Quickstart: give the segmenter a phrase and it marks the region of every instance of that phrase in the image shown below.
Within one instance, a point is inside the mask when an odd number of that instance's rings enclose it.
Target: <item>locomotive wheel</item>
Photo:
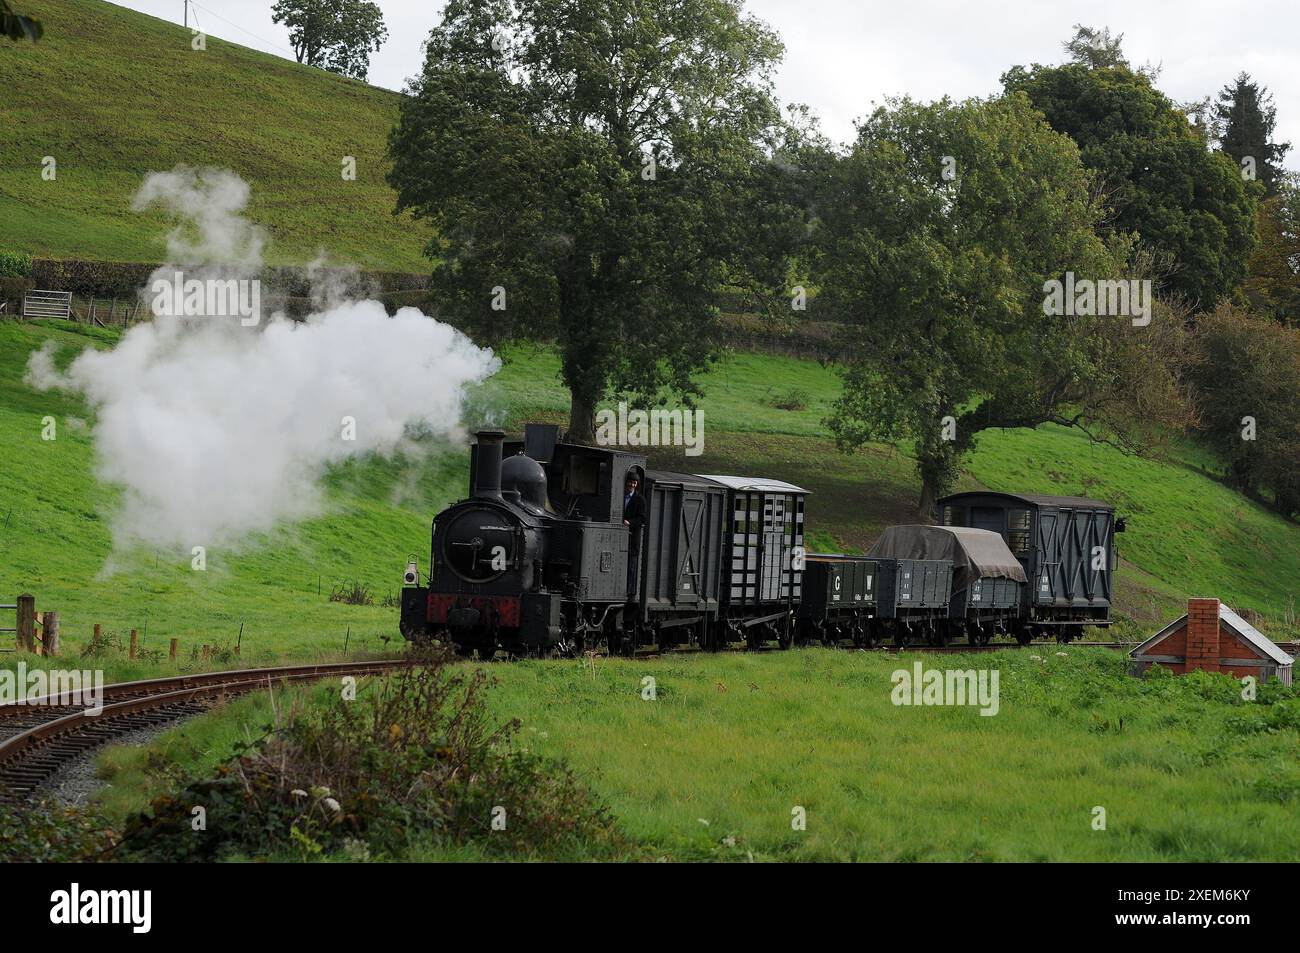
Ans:
[[[484,662],[492,661],[496,654],[497,650],[495,646],[490,647],[480,647],[478,650],[479,659]]]
[[[474,649],[472,646],[462,645],[458,643],[453,643],[454,650],[457,656],[461,658],[469,658],[472,656]]]
[[[783,650],[789,650],[793,642],[793,625],[788,616],[783,623],[779,626],[777,633],[778,646]]]
[[[1027,628],[1022,628],[1016,632],[1015,637],[1019,646],[1027,646],[1032,642],[1034,635],[1033,631]]]

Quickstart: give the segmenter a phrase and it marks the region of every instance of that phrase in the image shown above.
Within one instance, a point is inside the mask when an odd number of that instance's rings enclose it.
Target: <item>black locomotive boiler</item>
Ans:
[[[556,426],[529,424],[521,439],[507,440],[500,431],[481,431],[471,450],[469,496],[434,517],[428,576],[422,579],[417,559],[408,563],[402,597],[401,632],[414,642],[444,639],[462,654],[573,654],[599,643],[628,655],[639,646],[694,646],[713,650],[738,641],[753,649],[771,641],[785,649],[797,641],[873,645],[883,641],[944,643],[962,636],[977,644],[1009,632],[1021,641],[1049,631],[1067,640],[1084,624],[1108,625],[1110,582],[1090,576],[1083,587],[1042,594],[1030,580],[1073,580],[1061,556],[1114,531],[1116,522],[1094,514],[1114,512],[1091,500],[1092,529],[1082,537],[1052,527],[1075,526],[1081,505],[1067,511],[1044,502],[1029,515],[1030,543],[1023,548],[1021,497],[1007,497],[1000,530],[994,526],[995,494],[941,500],[946,526],[891,527],[866,557],[804,552],[805,489],[776,479],[693,474],[649,469],[644,455],[563,441]],[[642,504],[628,509],[623,492],[633,476]]]

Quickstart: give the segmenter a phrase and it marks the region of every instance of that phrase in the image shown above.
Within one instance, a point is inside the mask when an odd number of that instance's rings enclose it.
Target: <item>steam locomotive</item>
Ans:
[[[776,479],[693,474],[649,469],[644,455],[566,442],[554,425],[528,424],[521,439],[507,440],[501,431],[481,430],[471,451],[468,497],[435,516],[428,575],[422,578],[417,557],[407,563],[401,602],[401,633],[412,642],[446,639],[461,654],[575,654],[602,642],[613,653],[631,654],[640,646],[694,646],[713,651],[738,642],[752,649],[773,642],[783,648],[807,642],[869,646],[883,642],[944,644],[962,637],[977,645],[1005,632],[1023,644],[1045,634],[1068,642],[1087,626],[1109,626],[1116,532],[1124,529],[1108,504],[1083,498],[973,492],[939,500],[940,526],[891,526],[866,556],[806,553],[803,543],[807,490]],[[624,522],[624,489],[632,475],[644,500],[644,522],[634,527]]]

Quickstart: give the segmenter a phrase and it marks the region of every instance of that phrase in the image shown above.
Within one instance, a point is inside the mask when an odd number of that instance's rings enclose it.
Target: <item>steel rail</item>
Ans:
[[[406,660],[380,660],[350,663],[333,663],[224,671],[106,685],[103,709],[55,705],[46,709],[47,718],[0,742],[0,800],[15,802],[31,798],[65,763],[127,731],[168,722],[206,710],[212,701],[265,689],[277,684],[317,680],[333,676],[378,674],[411,663]],[[14,709],[29,713],[39,708],[31,703],[0,706],[11,715]],[[46,695],[43,699],[67,697]],[[116,700],[108,700],[109,689]]]

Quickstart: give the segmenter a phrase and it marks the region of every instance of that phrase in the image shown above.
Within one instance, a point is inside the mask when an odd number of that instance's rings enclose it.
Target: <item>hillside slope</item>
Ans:
[[[44,0],[38,5],[46,36],[37,44],[4,43],[0,55],[0,248],[48,257],[151,262],[162,260],[166,223],[157,212],[131,213],[129,205],[145,174],[182,164],[225,167],[239,173],[253,188],[249,217],[267,230],[269,264],[297,264],[312,260],[322,248],[338,261],[376,270],[423,271],[422,238],[407,218],[394,218],[395,195],[384,181],[386,136],[397,114],[398,94],[207,36],[205,52],[191,50],[191,33],[179,26],[98,0]],[[341,162],[346,155],[356,157],[356,181],[343,181]],[[57,160],[57,178],[42,179],[42,157]]]
[[[108,522],[120,492],[97,481],[88,410],[77,398],[31,390],[22,380],[29,354],[47,340],[60,342],[64,362],[85,346],[111,346],[119,332],[56,321],[25,323],[0,320],[0,458],[8,462],[0,470],[0,603],[25,589],[37,595],[39,608],[59,608],[68,644],[84,644],[95,622],[123,636],[131,627],[146,632],[146,646],[165,649],[167,637],[182,637],[183,653],[204,643],[234,645],[242,624],[244,659],[337,654],[343,647],[377,649],[396,634],[397,609],[381,602],[396,591],[408,553],[427,563],[429,519],[440,507],[464,494],[467,453],[448,446],[421,460],[353,462],[330,472],[326,510],[318,517],[252,541],[240,551],[209,551],[207,572],[192,572],[189,551],[113,552]],[[1279,640],[1293,638],[1296,596],[1300,593],[1300,530],[1184,463],[1132,459],[1058,427],[984,434],[962,487],[1085,493],[1116,503],[1131,528],[1120,540],[1121,567],[1115,589],[1125,637],[1139,637],[1176,613],[1189,595],[1218,596],[1237,608],[1260,613],[1259,626]],[[657,465],[700,472],[760,473],[790,480],[814,492],[808,503],[810,539],[817,548],[864,549],[887,524],[912,521],[916,489],[913,461],[903,453],[877,446],[850,457],[838,452],[819,427],[838,389],[836,374],[816,362],[734,353],[705,374],[705,454],[687,459],[679,447],[655,452]],[[532,348],[514,351],[489,387],[489,398],[510,427],[528,419],[564,420],[568,405],[552,353]],[[355,580],[370,585],[376,604],[361,606],[330,602],[330,589]],[[792,387],[806,397],[802,410],[779,410]],[[42,417],[59,420],[58,440],[41,440]]]

